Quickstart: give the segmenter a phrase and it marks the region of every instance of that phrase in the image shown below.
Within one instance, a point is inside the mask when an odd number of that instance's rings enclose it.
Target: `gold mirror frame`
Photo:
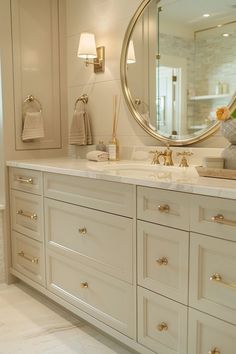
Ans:
[[[123,43],[122,49],[120,66],[121,82],[122,89],[126,102],[131,113],[140,126],[150,135],[158,140],[170,145],[175,146],[181,146],[193,144],[197,142],[201,141],[207,138],[218,130],[220,126],[220,122],[218,121],[208,129],[204,130],[197,135],[191,138],[181,139],[170,139],[154,131],[143,123],[141,116],[135,107],[127,81],[127,60],[128,46],[133,32],[136,24],[142,14],[147,7],[153,0],[144,0],[138,8],[135,13],[130,22],[126,31]],[[235,97],[229,104],[230,109],[235,101]],[[158,4],[159,0],[157,0]]]

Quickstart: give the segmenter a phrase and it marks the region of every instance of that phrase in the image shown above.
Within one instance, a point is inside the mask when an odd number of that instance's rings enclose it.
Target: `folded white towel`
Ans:
[[[87,112],[83,111],[79,111],[79,112],[75,111],[73,117],[70,130],[69,140],[69,144],[74,145],[91,145],[92,143],[92,136],[91,131],[90,120]]]
[[[95,161],[99,162],[108,161],[109,154],[106,152],[99,151],[97,150],[93,150],[95,151],[91,151],[87,153],[86,157],[88,160]]]
[[[44,131],[44,126],[42,113],[41,111],[39,112],[26,112],[25,114],[23,126],[22,136],[22,140],[25,141],[42,138],[45,136]]]

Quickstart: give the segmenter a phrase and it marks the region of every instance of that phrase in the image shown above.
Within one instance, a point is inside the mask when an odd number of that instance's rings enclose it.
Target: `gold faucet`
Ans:
[[[169,146],[167,146],[167,147],[164,151],[164,152],[155,151],[154,154],[152,162],[152,164],[160,164],[160,162],[159,158],[162,157],[163,157],[164,162],[163,165],[168,166],[173,166],[174,164],[173,165],[172,155],[173,151],[171,150]]]
[[[178,151],[177,156],[182,156],[181,160],[179,164],[179,167],[189,167],[189,165],[186,157],[189,156],[193,155],[193,153],[188,151],[182,151],[184,152],[179,152]]]

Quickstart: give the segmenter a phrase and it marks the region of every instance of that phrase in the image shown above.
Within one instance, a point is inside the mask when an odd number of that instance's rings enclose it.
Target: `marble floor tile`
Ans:
[[[74,315],[69,312],[21,282],[16,284],[8,286],[4,284],[0,285],[0,354],[132,354],[133,352],[124,347]]]

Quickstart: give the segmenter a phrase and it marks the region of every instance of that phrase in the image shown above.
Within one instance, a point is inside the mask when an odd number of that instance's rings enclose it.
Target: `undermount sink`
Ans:
[[[110,174],[123,177],[140,178],[146,178],[156,180],[168,180],[173,179],[177,180],[188,179],[197,175],[197,173],[194,167],[189,167],[185,168],[181,167],[173,166],[153,165],[145,163],[146,164],[124,163],[110,163],[112,164],[103,165],[100,170],[100,171],[110,175]]]

